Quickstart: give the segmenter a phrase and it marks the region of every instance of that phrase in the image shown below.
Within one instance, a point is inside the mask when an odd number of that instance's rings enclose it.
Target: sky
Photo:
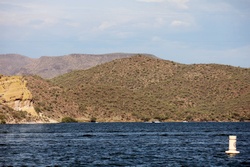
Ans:
[[[42,56],[59,56],[73,53],[90,54],[100,54],[121,52],[126,53],[147,53],[152,54],[160,58],[186,64],[203,63],[210,63],[223,64],[250,68],[250,0],[69,0],[0,0],[0,54],[15,53],[24,55],[33,58],[38,58]]]

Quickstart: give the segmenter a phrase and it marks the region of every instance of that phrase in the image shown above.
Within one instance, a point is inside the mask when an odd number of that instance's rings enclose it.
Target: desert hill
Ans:
[[[118,59],[83,70],[73,71],[49,80],[46,80],[38,76],[25,76],[26,85],[32,96],[32,100],[34,108],[42,121],[46,122],[50,122],[54,120],[59,122],[65,117],[70,117],[82,121],[104,121],[109,122],[150,121],[154,120],[167,121],[250,121],[250,69],[216,64],[199,64],[187,65],[165,60],[158,59],[154,57],[145,55],[139,55],[126,58]],[[8,109],[8,114],[12,113],[9,108],[0,104],[0,108]],[[1,120],[6,115],[0,115]],[[8,115],[10,119],[14,115]]]
[[[65,73],[69,72],[73,70],[86,69],[90,68],[99,64],[105,63],[113,60],[132,56],[136,54],[120,53],[114,53],[110,54],[93,55],[89,54],[73,54],[62,56],[43,56],[37,59],[33,59],[28,57],[16,54],[0,54],[0,73],[4,75],[27,75],[31,74],[40,76],[44,78],[52,78]]]
[[[165,121],[230,121],[245,120],[250,118],[250,69],[239,68],[225,65],[209,64],[186,65],[164,60],[162,60],[146,56],[136,56],[128,58],[116,60],[111,62],[96,66],[90,69],[82,71],[75,71],[52,79],[52,82],[62,87],[68,92],[68,96],[78,104],[80,113],[85,113],[94,117],[101,121],[111,120],[113,118],[118,121],[126,121],[128,117],[132,120],[142,120],[157,119]]]

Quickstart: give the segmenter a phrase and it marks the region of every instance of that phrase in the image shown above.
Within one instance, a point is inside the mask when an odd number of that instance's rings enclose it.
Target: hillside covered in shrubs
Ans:
[[[120,122],[151,121],[155,120],[164,121],[250,121],[250,69],[216,64],[197,64],[187,65],[165,60],[155,58],[150,56],[139,55],[127,58],[119,59],[84,70],[73,71],[55,78],[49,80],[45,80],[37,76],[26,76],[27,86],[32,93],[35,110],[46,118],[56,120],[59,122],[65,117],[69,117],[80,122]]]

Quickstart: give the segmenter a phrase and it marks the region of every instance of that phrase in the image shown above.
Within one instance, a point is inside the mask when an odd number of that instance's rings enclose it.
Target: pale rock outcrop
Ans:
[[[21,76],[2,76],[1,74],[0,79],[0,103],[1,103],[10,107],[17,111],[26,111],[32,115],[34,116],[38,116],[33,106],[32,95],[30,91],[28,90],[27,85],[27,81]]]

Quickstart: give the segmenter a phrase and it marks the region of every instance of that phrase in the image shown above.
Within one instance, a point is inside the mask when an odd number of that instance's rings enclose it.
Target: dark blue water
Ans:
[[[161,123],[157,124],[143,123],[78,123],[74,124],[47,124],[25,125],[0,125],[0,166],[143,166],[240,166],[250,166],[250,123]],[[230,157],[224,153],[228,148],[228,135],[237,135],[237,150],[241,152],[234,157]]]

